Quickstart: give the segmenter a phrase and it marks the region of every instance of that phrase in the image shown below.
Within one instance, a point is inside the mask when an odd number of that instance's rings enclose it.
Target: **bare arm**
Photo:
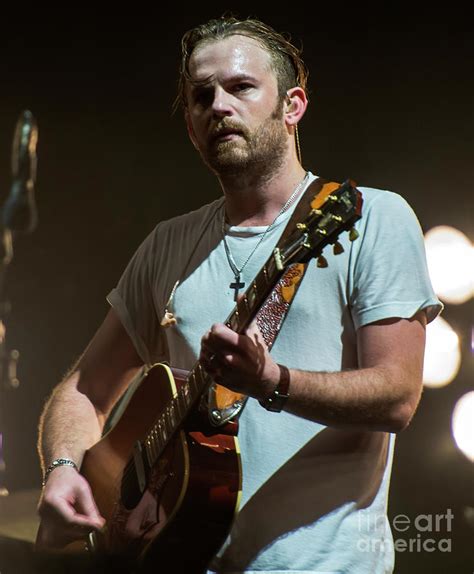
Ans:
[[[104,423],[114,404],[143,363],[113,309],[111,309],[91,342],[78,362],[66,377],[55,389],[44,410],[40,422],[38,447],[43,470],[56,458],[70,458],[79,466],[86,450],[100,439]],[[42,519],[42,526],[38,538],[39,546],[56,546],[76,537],[81,528],[85,531],[102,526],[103,520],[96,508],[86,481],[72,467],[64,466],[56,469],[51,473],[44,489],[38,510]]]
[[[330,426],[341,427],[353,427],[396,432],[406,427],[414,413],[420,397],[422,385],[422,373],[425,339],[425,314],[421,312],[411,319],[388,319],[362,327],[357,334],[359,369],[336,372],[313,372],[290,370],[290,396],[284,409],[299,416]],[[279,382],[280,371],[258,336],[253,333],[238,335],[223,325],[214,325],[202,340],[201,360],[217,381],[233,389],[260,399],[270,394]]]

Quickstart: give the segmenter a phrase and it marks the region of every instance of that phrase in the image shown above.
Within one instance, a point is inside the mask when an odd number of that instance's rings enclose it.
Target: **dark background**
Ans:
[[[315,16],[309,16],[306,8],[288,3],[277,9],[244,3],[186,8],[180,5],[153,10],[135,2],[127,11],[79,5],[34,13],[25,6],[21,14],[4,14],[0,26],[0,197],[4,200],[9,193],[11,140],[18,115],[26,107],[34,113],[39,125],[37,200],[39,224],[33,234],[18,237],[3,296],[11,301],[12,311],[7,322],[7,344],[21,351],[18,390],[0,392],[8,488],[12,491],[39,487],[41,479],[35,444],[39,414],[50,391],[87,344],[108,309],[105,298],[139,243],[158,221],[195,208],[221,194],[213,176],[204,169],[188,141],[181,114],[172,115],[180,37],[184,31],[231,8],[239,16],[257,16],[303,43],[305,60],[310,70],[310,106],[301,127],[304,167],[335,181],[353,177],[358,183],[397,191],[412,204],[425,230],[440,224],[454,225],[474,240],[473,203],[472,199],[474,102],[472,15],[468,9],[443,8],[443,12],[408,9],[356,10],[340,3],[324,8],[314,5]],[[453,530],[436,535],[452,540],[452,553],[405,552],[397,554],[397,572],[473,572],[473,521],[465,516],[474,505],[472,464],[459,452],[451,437],[451,413],[457,399],[472,388],[473,362],[470,346],[472,302],[447,306],[444,315],[461,336],[464,360],[458,378],[446,388],[425,391],[418,413],[409,428],[399,436],[391,489],[390,515],[405,514],[413,521],[420,514],[445,514],[449,507],[454,514]],[[412,528],[396,538],[416,538],[418,531]]]

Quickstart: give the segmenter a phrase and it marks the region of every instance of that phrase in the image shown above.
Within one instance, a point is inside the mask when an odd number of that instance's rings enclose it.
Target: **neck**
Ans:
[[[244,226],[262,226],[271,224],[287,201],[304,178],[306,172],[299,163],[295,163],[289,170],[287,165],[271,175],[266,173],[256,175],[248,172],[232,175],[226,175],[219,178],[225,196],[226,216],[227,220],[231,225]]]

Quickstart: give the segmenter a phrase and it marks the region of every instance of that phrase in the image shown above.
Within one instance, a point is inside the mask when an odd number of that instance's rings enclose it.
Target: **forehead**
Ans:
[[[189,72],[193,81],[203,81],[212,76],[243,75],[259,76],[266,75],[271,71],[271,57],[258,41],[252,38],[240,35],[234,35],[223,39],[203,42],[197,46],[190,57],[189,66]]]

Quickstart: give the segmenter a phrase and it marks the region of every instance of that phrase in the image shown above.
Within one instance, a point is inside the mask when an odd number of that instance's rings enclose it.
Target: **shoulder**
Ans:
[[[224,198],[220,198],[214,201],[188,213],[182,214],[169,219],[160,221],[143,239],[135,253],[134,258],[138,260],[156,260],[164,253],[168,253],[172,250],[177,253],[195,243],[223,205]]]
[[[224,202],[224,198],[220,198],[214,201],[188,213],[178,215],[168,219],[160,221],[142,242],[150,249],[155,250],[163,247],[171,242],[175,243],[180,240],[192,240],[193,236],[198,237],[221,208]]]
[[[396,205],[407,206],[409,207],[407,200],[399,194],[389,190],[365,186],[357,186],[357,188],[362,194],[364,200],[364,204],[371,208],[375,206],[379,208],[385,205],[396,206]]]
[[[204,205],[197,209],[187,213],[178,215],[172,218],[160,222],[154,230],[162,236],[173,235],[177,235],[197,233],[211,220],[222,207],[225,198],[220,198],[210,203]]]
[[[401,195],[392,191],[370,187],[360,186],[356,188],[361,192],[363,200],[362,213],[362,217],[360,221],[360,226],[369,225],[373,225],[375,219],[385,222],[391,221],[394,223],[402,221],[400,220],[412,221],[416,224],[419,224],[417,216],[408,201]]]

